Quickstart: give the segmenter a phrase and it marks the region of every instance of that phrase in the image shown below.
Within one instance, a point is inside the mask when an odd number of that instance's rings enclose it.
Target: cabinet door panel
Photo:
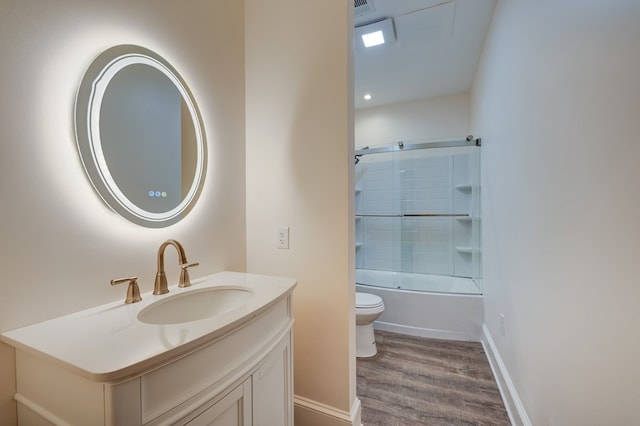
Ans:
[[[287,335],[272,352],[264,363],[253,376],[254,426],[271,426],[276,425],[289,426],[293,425],[292,416],[292,402],[290,397],[292,386],[290,347],[290,335]]]
[[[189,426],[252,426],[251,397],[251,380],[249,379],[233,390],[221,400],[206,410],[197,417],[188,423]]]

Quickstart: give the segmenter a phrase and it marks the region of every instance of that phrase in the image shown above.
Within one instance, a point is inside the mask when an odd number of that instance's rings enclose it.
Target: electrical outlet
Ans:
[[[500,332],[502,336],[505,336],[506,334],[505,317],[503,313],[500,313],[499,316],[499,320]]]
[[[289,228],[287,227],[278,227],[277,230],[277,236],[276,247],[279,249],[289,249]]]

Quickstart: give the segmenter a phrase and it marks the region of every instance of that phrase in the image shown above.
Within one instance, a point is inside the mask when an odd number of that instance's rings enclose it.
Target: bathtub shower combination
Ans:
[[[356,151],[356,291],[379,295],[384,301],[384,311],[374,324],[374,328],[420,336],[464,340],[480,340],[482,319],[482,301],[480,211],[480,139],[469,138],[461,141],[428,142],[424,141],[399,142],[388,146],[366,148]]]

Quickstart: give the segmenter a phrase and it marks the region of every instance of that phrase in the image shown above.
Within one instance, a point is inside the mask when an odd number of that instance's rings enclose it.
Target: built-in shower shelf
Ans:
[[[468,246],[456,246],[456,251],[462,254],[472,254],[473,252],[473,248]]]
[[[467,192],[471,191],[472,187],[472,185],[468,184],[459,184],[455,186],[456,189],[462,191]]]
[[[457,220],[461,222],[471,222],[472,220],[473,219],[469,216],[457,216],[456,219]]]
[[[355,220],[358,221],[360,221],[362,218],[362,216],[355,216]]]
[[[357,187],[355,189],[355,194],[359,194],[361,191],[361,189]]]
[[[362,243],[356,243],[355,245],[356,249],[358,249],[362,247]]]

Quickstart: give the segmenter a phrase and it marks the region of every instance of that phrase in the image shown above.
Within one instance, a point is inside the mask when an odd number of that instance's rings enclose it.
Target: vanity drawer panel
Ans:
[[[237,380],[253,366],[264,349],[284,330],[291,326],[290,305],[290,298],[286,298],[241,328],[202,348],[155,371],[145,374],[141,379],[142,411],[142,422],[146,423],[179,405],[187,412],[196,408]]]

